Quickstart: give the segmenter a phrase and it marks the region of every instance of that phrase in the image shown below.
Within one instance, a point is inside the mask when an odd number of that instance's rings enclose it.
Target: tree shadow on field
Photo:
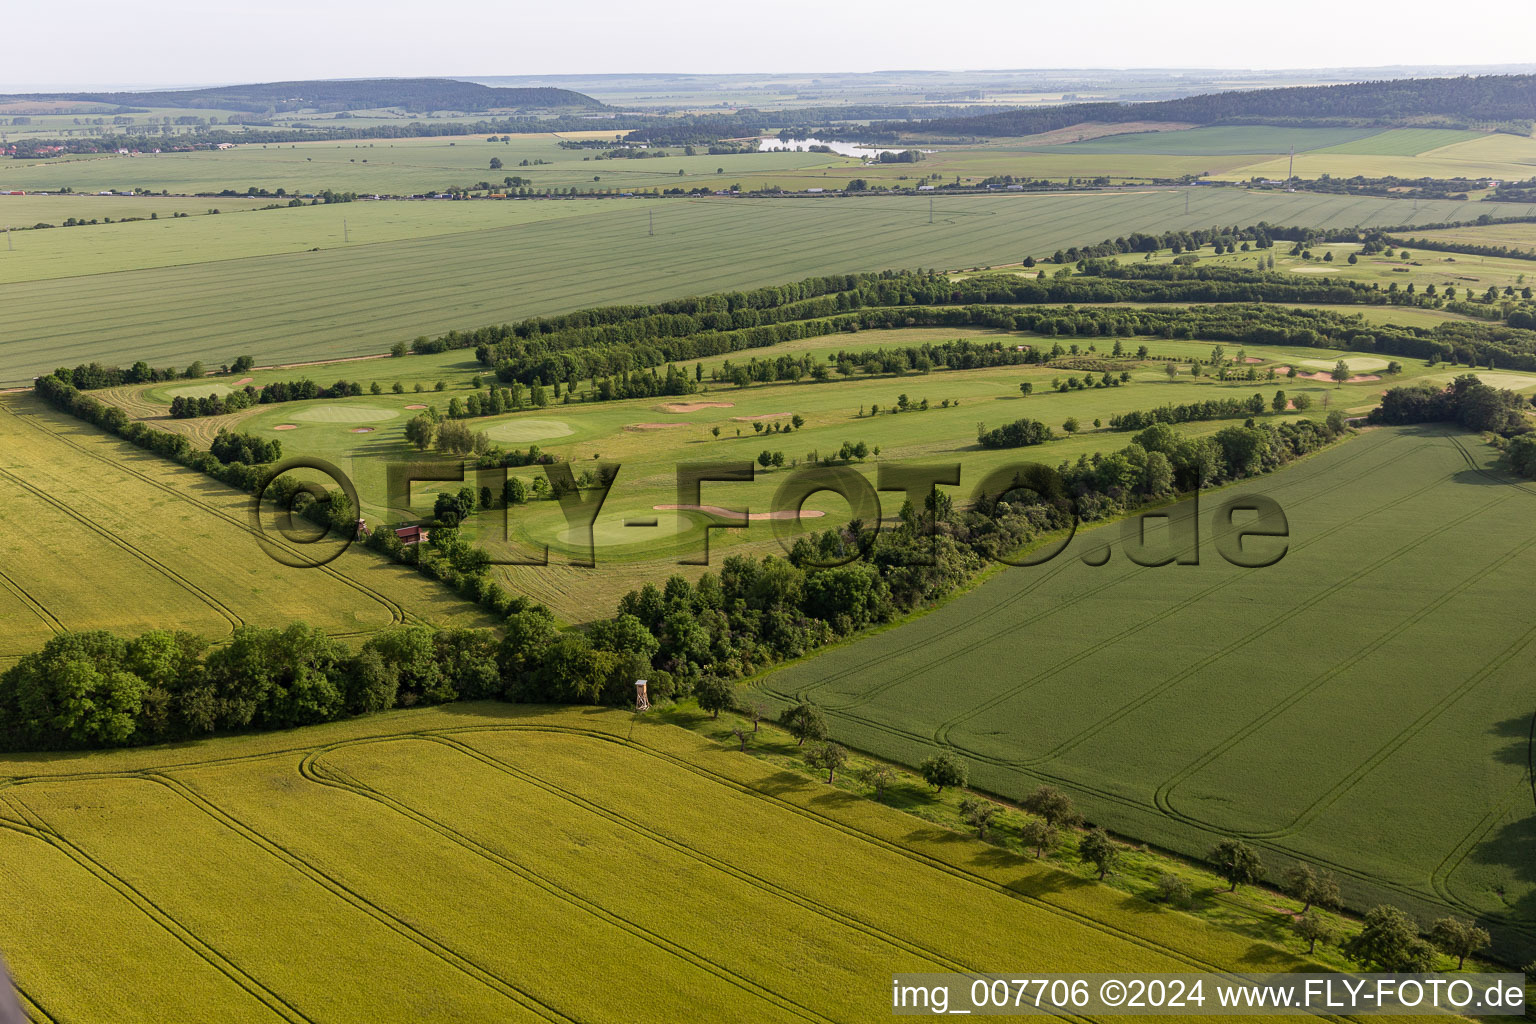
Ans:
[[[806,777],[786,770],[780,770],[756,783],[753,788],[767,795],[776,796],[805,788],[808,781]]]
[[[1297,956],[1279,947],[1261,942],[1251,942],[1236,959],[1236,966],[1244,968],[1262,968],[1270,972],[1279,971],[1295,964]]]
[[[1499,748],[1495,753],[1496,759],[1503,763],[1530,767],[1532,759],[1533,713],[1523,713],[1495,723],[1489,731],[1494,735],[1509,740],[1507,744]]]

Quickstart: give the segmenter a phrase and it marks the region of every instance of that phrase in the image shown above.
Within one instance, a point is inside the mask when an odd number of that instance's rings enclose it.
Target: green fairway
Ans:
[[[1451,911],[1492,923],[1518,963],[1536,948],[1536,882],[1528,868],[1534,817],[1525,763],[1536,636],[1525,607],[1536,551],[1530,532],[1536,489],[1486,471],[1494,453],[1473,438],[1433,428],[1381,428],[1235,492],[1266,494],[1282,506],[1289,524],[1288,554],[1267,569],[1238,569],[1217,555],[1206,532],[1199,566],[1136,567],[1118,551],[1096,569],[1075,557],[1105,542],[1120,547],[1116,527],[1093,530],[1044,567],[1011,570],[920,620],[766,676],[761,691],[778,699],[809,698],[824,706],[838,740],[913,764],[937,749],[952,749],[971,764],[973,782],[1004,795],[1020,796],[1042,782],[1064,787],[1085,803],[1091,820],[1187,854],[1201,855],[1218,836],[1239,835],[1262,850],[1272,872],[1295,858],[1330,866],[1344,877],[1346,896],[1358,907],[1385,901],[1412,907],[1425,919]],[[1204,518],[1226,497],[1203,495]]]
[[[591,214],[441,236],[210,263],[0,285],[0,304],[8,312],[0,332],[0,381],[25,382],[39,372],[90,360],[185,365],[197,358],[213,365],[250,353],[261,364],[376,353],[413,336],[614,302],[640,301],[782,282],[813,274],[899,267],[959,267],[1010,262],[1067,245],[1142,231],[1263,221],[1327,226],[1474,219],[1476,204],[1217,191],[1187,197],[1179,192],[1154,190],[1101,194],[941,197],[932,205],[924,198],[637,201],[593,201]],[[271,213],[255,213],[230,221],[260,226]],[[292,212],[317,215],[322,207]]]
[[[890,1018],[889,976],[895,971],[989,971],[1014,961],[1039,971],[1215,971],[1262,963],[1270,970],[1306,970],[1307,960],[1122,894],[728,750],[680,729],[617,711],[467,705],[398,712],[308,730],[57,760],[27,756],[0,758],[0,911],[29,925],[9,938],[5,953],[24,997],[51,1020],[372,1022],[428,1015],[434,1020],[641,1022],[856,1022]]]

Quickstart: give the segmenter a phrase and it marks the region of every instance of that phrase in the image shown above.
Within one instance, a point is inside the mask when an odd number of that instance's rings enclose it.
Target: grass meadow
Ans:
[[[890,974],[897,971],[986,971],[1021,962],[1038,971],[1305,970],[1299,957],[972,839],[723,747],[687,731],[625,712],[486,705],[395,712],[288,734],[237,737],[92,756],[88,773],[67,760],[22,756],[0,758],[0,909],[29,923],[6,948],[23,999],[43,1019],[363,1022],[426,1015],[438,1020],[820,1022],[888,1019]]]
[[[1284,559],[1263,570],[1236,569],[1216,554],[1208,521],[1199,565],[1142,569],[1123,557],[1118,527],[1092,529],[1044,567],[1010,569],[922,618],[765,676],[758,689],[779,702],[803,697],[822,704],[839,741],[910,764],[944,748],[970,763],[972,784],[1015,798],[1046,782],[1073,793],[1096,824],[1198,857],[1220,837],[1237,835],[1261,849],[1272,874],[1297,859],[1338,871],[1352,904],[1397,903],[1428,919],[1450,912],[1488,922],[1517,959],[1536,948],[1536,880],[1529,852],[1536,824],[1526,772],[1531,676],[1536,640],[1523,600],[1536,559],[1529,529],[1536,489],[1490,472],[1491,450],[1440,428],[1382,428],[1233,492],[1264,493],[1282,505],[1290,527]],[[1204,520],[1226,495],[1203,495]],[[1106,544],[1113,554],[1100,568],[1092,555]],[[1151,528],[1152,541],[1188,547]]]
[[[1473,219],[1476,204],[1215,191],[1187,196],[1174,191],[1134,190],[1118,193],[941,197],[931,203],[923,198],[631,201],[570,202],[581,214],[440,234],[422,222],[415,237],[253,257],[0,284],[0,304],[8,312],[0,331],[0,382],[26,383],[37,373],[92,360],[183,366],[198,358],[212,365],[250,353],[260,365],[377,353],[418,335],[594,306],[765,285],[825,272],[1002,264],[1083,241],[1143,231],[1264,221],[1325,226]],[[199,257],[213,227],[244,231],[304,229],[301,238],[315,243],[338,229],[336,206],[174,222],[203,232],[187,257]],[[152,236],[162,225],[154,222],[111,226]],[[568,204],[446,204],[490,208]],[[25,263],[24,247],[2,259]],[[66,250],[49,256],[52,264],[75,255]]]

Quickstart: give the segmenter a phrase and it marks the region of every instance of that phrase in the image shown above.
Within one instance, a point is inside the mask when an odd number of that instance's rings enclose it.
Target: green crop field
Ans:
[[[181,196],[108,196],[74,194],[70,195],[0,195],[0,228],[30,228],[39,223],[59,225],[69,218],[84,220],[139,218],[148,219],[153,215],[170,220],[174,214],[185,214],[190,217],[205,215],[213,206],[228,211],[256,209],[271,203],[270,199],[241,199],[222,197],[216,200]],[[41,234],[13,237],[13,244],[25,244],[25,239],[45,237]],[[92,231],[91,226],[79,230]]]
[[[362,636],[397,622],[420,621],[450,625],[486,625],[492,620],[475,606],[456,599],[438,583],[360,551],[319,570],[288,568],[266,556],[249,527],[249,497],[54,412],[28,396],[0,398],[0,524],[10,539],[0,574],[0,666],[37,648],[55,632],[104,628],[126,633],[158,628],[190,630],[218,641],[241,625],[277,626],[302,618],[337,635]]]
[[[639,301],[771,284],[815,274],[900,267],[954,267],[1013,262],[1025,255],[1132,232],[1265,221],[1330,226],[1474,219],[1477,204],[1217,191],[1187,197],[1174,191],[1148,190],[1100,194],[942,197],[932,203],[920,197],[761,200],[591,201],[590,213],[480,230],[189,265],[0,284],[0,381],[23,382],[60,364],[145,358],[155,365],[226,361],[250,353],[261,364],[376,353],[413,336],[614,302]],[[174,226],[231,224],[256,231],[291,224],[273,211],[205,221],[183,219]],[[336,207],[287,211],[312,216],[315,241],[336,230]],[[159,230],[157,223],[110,226],[101,230]],[[23,261],[20,250],[0,256]]]
[[[393,713],[286,734],[242,737],[71,760],[0,757],[0,909],[28,926],[10,934],[6,954],[25,1001],[45,1020],[362,1022],[414,1018],[474,1021],[875,1021],[890,1018],[889,976],[896,971],[990,971],[1021,962],[1038,971],[1306,970],[1303,959],[1140,901],[728,750],[683,730],[616,711],[470,705]]]
[[[1486,137],[1488,133],[1444,129],[1425,128],[1421,129],[1391,129],[1354,140],[1319,148],[1328,153],[1347,153],[1377,155],[1416,156],[1439,148]]]
[[[1080,797],[1093,821],[1190,855],[1203,853],[1219,836],[1238,835],[1261,849],[1272,868],[1298,858],[1336,869],[1356,905],[1390,902],[1415,908],[1425,919],[1449,910],[1490,923],[1519,954],[1536,949],[1536,879],[1531,875],[1530,844],[1536,821],[1526,769],[1536,635],[1524,599],[1536,564],[1536,488],[1490,473],[1491,448],[1438,428],[1382,428],[1235,491],[1266,494],[1282,506],[1290,527],[1285,556],[1267,569],[1238,569],[1216,554],[1209,516],[1227,494],[1204,494],[1200,564],[1143,569],[1126,560],[1116,526],[1090,531],[1042,567],[1011,569],[923,618],[764,677],[761,690],[779,700],[806,697],[824,706],[836,739],[911,764],[939,749],[952,749],[972,765],[972,783],[1018,797],[1045,781]],[[1114,551],[1097,569],[1078,558],[1105,545]],[[1153,546],[1170,542],[1165,531],[1148,530]],[[1247,541],[1272,554],[1278,540]]]
[[[610,132],[513,135],[509,143],[489,143],[486,136],[433,137],[352,142],[244,143],[223,151],[211,150],[132,157],[109,155],[30,161],[6,161],[0,168],[0,189],[55,190],[68,185],[77,191],[126,190],[138,187],[173,192],[209,192],[256,187],[302,194],[325,190],[393,194],[426,193],[485,181],[499,186],[508,175],[531,178],[539,188],[662,188],[732,181],[735,176],[834,165],[858,165],[859,161],[813,153],[775,152],[686,156],[682,147],[667,148],[669,156],[640,159],[594,160],[595,150],[560,148],[561,139],[613,138]],[[502,161],[499,170],[489,167],[492,157]]]

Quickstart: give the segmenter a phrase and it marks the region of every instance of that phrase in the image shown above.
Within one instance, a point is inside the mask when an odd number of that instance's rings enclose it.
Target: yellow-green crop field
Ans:
[[[0,760],[0,912],[9,923],[7,957],[27,1006],[43,1020],[345,1022],[350,1021],[827,1022],[887,1020],[893,971],[1126,971],[1305,970],[1298,956],[1166,910],[719,746],[695,734],[624,712],[489,705],[400,711],[306,730],[92,755],[89,762],[13,754]]]
[[[260,365],[377,353],[416,336],[589,307],[761,286],[823,273],[1003,264],[1061,247],[1143,231],[1258,223],[1334,226],[1475,220],[1477,204],[1219,190],[1191,195],[1153,189],[1087,194],[940,197],[932,203],[921,197],[565,201],[415,204],[420,210],[462,205],[485,211],[489,226],[443,233],[423,214],[400,214],[393,239],[352,245],[337,243],[338,218],[357,216],[364,238],[372,217],[391,218],[388,205],[351,204],[173,221],[174,234],[157,221],[38,233],[61,237],[40,259],[39,274],[56,273],[63,259],[92,265],[91,232],[115,231],[147,240],[142,268],[27,281],[28,239],[0,255],[0,357],[0,381],[24,383],[40,372],[94,360],[183,366],[198,358],[212,365],[249,353]],[[227,224],[231,232],[273,232],[267,255],[232,260],[216,236]],[[495,213],[503,206],[570,207],[571,215]],[[176,238],[190,227],[186,251],[175,256]],[[167,259],[209,259],[182,266],[156,266]]]
[[[1375,429],[1269,476],[1202,498],[1199,564],[1142,568],[1123,554],[1130,537],[1114,526],[1093,529],[1043,567],[1009,569],[926,616],[765,676],[760,689],[779,700],[811,699],[825,708],[834,738],[909,765],[949,749],[971,765],[971,783],[1016,798],[1047,782],[1074,794],[1093,822],[1198,857],[1219,837],[1238,836],[1260,850],[1271,872],[1300,859],[1336,871],[1352,906],[1391,902],[1430,920],[1450,912],[1489,924],[1514,963],[1536,951],[1536,885],[1530,853],[1536,816],[1527,769],[1536,642],[1527,602],[1536,561],[1536,487],[1495,472],[1493,449],[1464,434],[1437,427]],[[1285,553],[1268,568],[1240,570],[1215,553],[1212,514],[1227,497],[1256,493],[1277,501],[1288,522],[1287,540],[1250,538],[1260,554]],[[1153,550],[1193,551],[1191,537],[1170,537],[1165,523],[1146,532]]]
[[[249,525],[249,497],[51,410],[28,395],[0,398],[0,525],[8,540],[0,569],[0,666],[36,649],[55,633],[102,628],[125,634],[154,629],[185,629],[219,641],[241,625],[277,626],[303,619],[336,635],[361,636],[400,622],[420,621],[446,625],[490,625],[491,619],[432,580],[361,551],[321,569],[298,569],[281,565],[265,555]]]

